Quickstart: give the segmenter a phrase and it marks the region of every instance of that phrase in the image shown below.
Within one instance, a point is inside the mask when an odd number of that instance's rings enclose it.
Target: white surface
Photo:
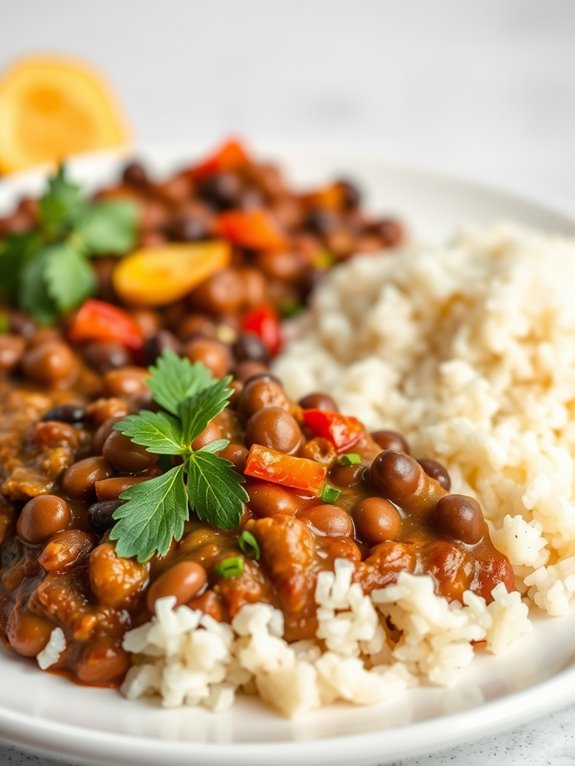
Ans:
[[[85,56],[101,67],[115,84],[140,140],[198,140],[206,143],[234,128],[256,141],[263,138],[300,139],[376,147],[392,158],[401,157],[480,176],[555,198],[575,211],[575,92],[572,85],[575,68],[575,4],[570,0],[485,0],[471,4],[453,0],[226,0],[140,0],[136,3],[101,0],[97,3],[79,3],[75,0],[17,0],[0,0],[0,68],[15,56],[39,50],[58,50]],[[575,707],[509,733],[438,755],[401,762],[405,766],[481,765],[487,763],[563,765],[575,761],[575,743],[569,724],[575,715]],[[24,766],[36,761],[0,746],[0,764]]]
[[[350,766],[375,764],[380,759],[415,755],[513,726],[575,699],[575,614],[561,620],[539,619],[534,631],[498,657],[482,656],[461,674],[458,684],[447,690],[435,687],[417,688],[381,706],[369,708],[338,707],[315,712],[296,722],[284,721],[252,700],[242,699],[233,711],[217,716],[201,709],[160,710],[154,702],[128,703],[113,691],[82,688],[57,677],[39,673],[32,665],[0,652],[0,736],[22,746],[72,758],[76,756],[97,762],[144,766],[157,764],[211,766],[232,761],[240,766],[291,766],[296,762],[304,766]],[[455,225],[466,220],[487,222],[508,217],[540,227],[575,234],[575,220],[538,204],[487,187],[379,162],[372,156],[354,159],[343,152],[283,148],[265,147],[270,156],[279,156],[298,182],[326,179],[336,166],[345,167],[362,184],[372,205],[393,201],[393,208],[404,211],[415,234],[444,237]],[[97,185],[114,176],[118,161],[106,155],[84,159],[70,169],[78,180]],[[178,166],[194,153],[189,150],[166,148],[139,152],[148,166],[159,172]],[[43,183],[40,174],[29,173],[0,188],[0,207],[19,195],[36,189]]]

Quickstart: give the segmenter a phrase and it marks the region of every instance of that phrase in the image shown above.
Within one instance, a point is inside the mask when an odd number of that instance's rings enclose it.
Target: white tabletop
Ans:
[[[57,0],[42,4],[36,0],[0,1],[0,69],[15,57],[44,50],[80,55],[97,65],[113,82],[140,142],[197,141],[208,145],[232,131],[246,136],[253,145],[265,139],[330,143],[373,148],[391,158],[423,163],[505,184],[556,201],[575,212],[575,4],[569,0],[488,0],[473,4],[454,0],[229,0],[141,0],[137,2]],[[575,759],[574,706],[509,733],[442,753],[402,762],[402,766],[513,764],[571,764]],[[0,746],[0,764],[31,766],[38,759]]]

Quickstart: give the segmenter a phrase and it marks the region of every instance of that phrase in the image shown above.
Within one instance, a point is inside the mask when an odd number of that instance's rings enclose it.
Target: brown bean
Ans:
[[[190,340],[195,337],[199,336],[204,337],[215,337],[216,331],[216,326],[215,322],[205,315],[193,313],[185,315],[178,323],[177,328],[178,337],[183,341]]]
[[[128,350],[122,345],[118,343],[110,341],[100,341],[87,344],[83,349],[82,355],[87,364],[97,371],[103,373],[115,369],[125,367],[131,363],[132,357]]]
[[[334,412],[338,412],[338,407],[334,399],[330,396],[322,392],[313,392],[301,398],[298,403],[304,409],[316,409]]]
[[[210,443],[219,439],[222,438],[222,431],[218,423],[212,420],[202,432],[192,441],[192,450],[198,450]]]
[[[232,442],[219,453],[219,456],[231,462],[237,470],[241,473],[244,471],[248,455],[248,450],[244,445]]]
[[[123,477],[113,477],[95,482],[95,487],[96,495],[99,501],[112,501],[117,500],[122,493],[130,487],[145,480],[149,477],[129,476]]]
[[[362,464],[340,465],[334,465],[329,474],[330,482],[340,487],[347,488],[355,487],[362,484],[367,469]]]
[[[379,430],[371,433],[371,436],[374,440],[381,448],[383,450],[392,450],[398,452],[410,453],[409,445],[405,439],[400,433],[390,430]]]
[[[358,503],[354,510],[353,516],[358,537],[370,545],[375,545],[388,540],[395,540],[400,536],[402,525],[401,515],[395,506],[387,500],[377,497],[370,497],[362,500]]]
[[[242,281],[244,304],[248,308],[262,305],[268,301],[267,290],[267,282],[261,271],[252,267],[242,267],[238,272]]]
[[[290,406],[289,400],[283,389],[282,384],[269,374],[264,376],[246,381],[245,386],[239,398],[238,407],[241,413],[248,417],[252,415],[256,412],[266,407],[279,407],[285,410],[289,410]]]
[[[483,537],[486,531],[486,527],[481,508],[474,498],[458,494],[449,494],[439,500],[432,514],[432,521],[441,532],[470,545],[478,543]]]
[[[92,442],[93,448],[95,452],[101,454],[105,443],[108,438],[114,431],[114,425],[118,422],[123,419],[123,415],[118,417],[110,417],[101,424],[93,435]]]
[[[301,508],[305,501],[289,489],[278,485],[265,482],[251,482],[246,486],[249,496],[248,505],[252,512],[258,516],[266,517],[280,514],[292,516]]]
[[[228,374],[231,368],[232,363],[232,359],[229,347],[217,339],[197,337],[191,340],[184,346],[183,353],[191,362],[200,362],[206,366],[212,373],[216,377],[221,378]]]
[[[34,497],[25,504],[20,513],[17,523],[17,533],[21,540],[28,543],[39,544],[58,532],[67,528],[72,520],[72,514],[70,506],[65,500],[55,495],[44,494]]]
[[[104,443],[102,451],[103,457],[110,463],[120,471],[130,473],[139,473],[148,469],[155,465],[157,461],[157,457],[154,453],[150,452],[144,447],[133,443],[131,439],[118,431],[113,430]]]
[[[292,283],[300,278],[307,265],[301,254],[296,251],[277,251],[263,250],[257,252],[255,260],[256,265],[261,269],[264,274],[271,278],[285,282]]]
[[[234,376],[237,381],[242,382],[252,378],[256,375],[261,375],[269,372],[268,365],[261,362],[251,361],[244,361],[236,364],[234,371]]]
[[[369,474],[372,484],[380,491],[383,496],[408,512],[423,515],[430,513],[438,502],[446,493],[439,483],[426,475],[419,463],[405,453],[387,450],[380,453],[373,462]]]
[[[418,460],[418,461],[427,475],[434,479],[435,479],[448,493],[451,487],[451,478],[446,468],[440,463],[432,459],[426,458]]]
[[[269,448],[290,454],[296,451],[301,444],[303,438],[301,430],[295,418],[281,407],[272,406],[261,409],[254,413],[249,420],[246,427],[245,439],[246,445],[260,444]]]
[[[146,383],[149,376],[148,370],[138,367],[129,366],[107,372],[103,381],[103,387],[105,395],[112,397],[117,397],[122,398],[145,394],[148,390]]]
[[[230,314],[238,312],[244,303],[244,283],[238,270],[233,268],[227,268],[219,271],[200,284],[190,295],[190,305],[197,310],[212,314]]]
[[[72,379],[77,372],[77,364],[71,349],[64,342],[57,340],[46,340],[25,352],[22,361],[22,368],[25,375],[35,382],[47,385],[55,385]]]
[[[74,672],[79,681],[85,684],[98,685],[109,685],[122,679],[130,666],[130,658],[127,652],[109,636],[100,636],[84,647],[74,666]]]
[[[94,537],[85,531],[75,529],[70,529],[59,532],[49,539],[38,558],[39,563],[48,572],[63,572],[71,569],[85,561],[94,544]]]
[[[112,543],[106,541],[92,551],[89,562],[89,577],[92,591],[101,604],[115,608],[126,606],[138,594],[144,589],[148,580],[149,565],[138,562],[132,559],[122,558],[118,556]]]
[[[330,504],[320,504],[307,509],[298,514],[299,518],[309,523],[315,533],[321,536],[340,537],[345,537],[352,536],[354,527],[350,514],[342,508],[336,505]]]
[[[181,348],[178,339],[169,330],[159,330],[147,338],[144,344],[144,353],[147,365],[155,363],[157,358],[167,350],[173,351],[179,354]]]
[[[153,582],[148,590],[146,601],[148,609],[153,613],[156,600],[168,596],[175,596],[177,605],[184,604],[197,595],[205,585],[207,581],[207,575],[204,567],[193,561],[181,561],[164,572]]]
[[[22,358],[26,344],[25,339],[19,335],[11,334],[0,334],[0,372],[11,372],[19,363]]]
[[[6,634],[11,648],[21,655],[27,657],[34,657],[43,650],[50,638],[54,625],[46,620],[30,613],[21,611],[20,606],[14,606],[9,614],[6,627]]]
[[[109,463],[102,457],[88,457],[70,466],[64,474],[62,480],[62,486],[65,492],[72,497],[87,498],[93,494],[95,482],[113,476],[113,470]]]
[[[259,337],[253,333],[245,332],[247,333],[241,333],[233,345],[232,350],[235,358],[238,362],[245,361],[252,361],[261,362],[265,364],[269,363],[269,352]]]
[[[114,397],[110,398],[101,398],[89,404],[86,409],[86,416],[88,420],[98,426],[102,425],[106,421],[112,418],[120,418],[124,417],[128,414],[129,410],[128,404],[122,399]]]

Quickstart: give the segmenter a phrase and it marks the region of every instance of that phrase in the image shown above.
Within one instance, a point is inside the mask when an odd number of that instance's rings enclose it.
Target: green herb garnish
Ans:
[[[96,279],[88,259],[101,255],[120,255],[132,249],[135,243],[137,210],[131,202],[119,200],[91,201],[83,197],[79,186],[68,180],[63,164],[48,181],[47,189],[38,204],[38,227],[25,233],[11,235],[0,241],[0,297],[28,312],[41,325],[53,324],[57,318],[79,305],[96,290]]]
[[[342,493],[342,490],[339,489],[328,484],[323,487],[320,497],[325,503],[334,503],[338,500]]]
[[[355,453],[346,453],[339,458],[338,463],[341,465],[345,466],[359,464],[361,463],[361,458],[359,454]]]
[[[237,538],[239,546],[243,553],[253,559],[258,560],[260,559],[261,553],[259,545],[257,540],[253,534],[247,530],[244,530]]]
[[[243,574],[244,564],[243,560],[240,556],[228,558],[218,563],[214,569],[216,575],[224,579],[229,579]]]
[[[192,443],[214,417],[226,408],[233,392],[229,385],[231,377],[216,381],[205,366],[179,357],[173,351],[165,351],[151,370],[148,385],[156,401],[165,411],[152,412],[145,410],[119,421],[114,428],[130,438],[135,443],[158,455],[177,457],[178,464],[160,476],[135,485],[124,491],[119,498],[126,501],[114,513],[115,524],[110,533],[120,556],[137,558],[142,563],[155,555],[166,555],[173,540],[180,540],[191,509],[200,520],[224,529],[233,529],[238,526],[248,496],[243,486],[243,477],[234,470],[232,463],[215,454],[226,447],[230,441],[223,439],[212,442],[197,450],[192,449]]]

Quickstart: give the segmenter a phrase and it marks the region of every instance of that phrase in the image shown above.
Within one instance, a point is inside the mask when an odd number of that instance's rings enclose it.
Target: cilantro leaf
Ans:
[[[28,232],[11,235],[0,243],[0,295],[10,300],[14,299],[17,295],[21,271],[26,262],[38,249],[41,245],[41,240],[35,232]]]
[[[73,226],[85,210],[86,202],[82,196],[79,185],[75,184],[68,179],[63,163],[48,181],[48,186],[47,190],[39,202],[38,211],[41,226],[51,238],[57,236]]]
[[[190,444],[207,426],[209,422],[225,408],[233,392],[229,385],[231,378],[226,378],[213,383],[208,387],[188,397],[180,404],[179,411],[182,422],[183,432],[186,443]]]
[[[219,452],[229,445],[230,441],[227,439],[218,439],[203,446],[200,450],[213,453]]]
[[[26,311],[41,325],[48,325],[53,323],[58,315],[58,309],[48,290],[46,273],[48,250],[43,250],[27,262],[22,269],[19,282],[19,304]]]
[[[110,532],[110,539],[117,541],[116,549],[121,557],[136,557],[139,562],[148,561],[154,554],[165,555],[168,551],[173,540],[181,539],[184,529],[184,524],[189,515],[189,511],[184,482],[184,466],[180,465],[157,477],[130,487],[120,495],[120,499],[129,501],[120,506],[113,515],[117,522]]]
[[[186,450],[180,423],[172,416],[159,412],[158,413],[145,410],[135,415],[131,415],[115,424],[114,428],[129,438],[136,444],[146,447],[155,454],[168,455],[184,454]]]
[[[152,391],[155,401],[173,415],[179,415],[179,407],[188,397],[212,385],[214,379],[207,367],[200,363],[192,364],[189,360],[179,357],[174,351],[166,351],[158,359],[155,367],[150,368],[151,374],[147,382],[148,388]]]
[[[133,247],[136,234],[137,210],[133,202],[121,200],[109,200],[92,203],[76,226],[75,233],[84,247],[91,255],[110,254],[122,254]]]
[[[82,254],[69,241],[50,245],[46,250],[45,278],[48,291],[60,314],[64,313],[76,307],[92,294],[95,288],[96,280],[91,267]]]
[[[202,449],[191,454],[186,463],[186,471],[188,476],[187,491],[190,504],[199,519],[224,529],[233,529],[238,526],[243,510],[243,503],[248,499],[248,495],[243,485],[243,477],[233,470],[230,462],[208,451]]]

